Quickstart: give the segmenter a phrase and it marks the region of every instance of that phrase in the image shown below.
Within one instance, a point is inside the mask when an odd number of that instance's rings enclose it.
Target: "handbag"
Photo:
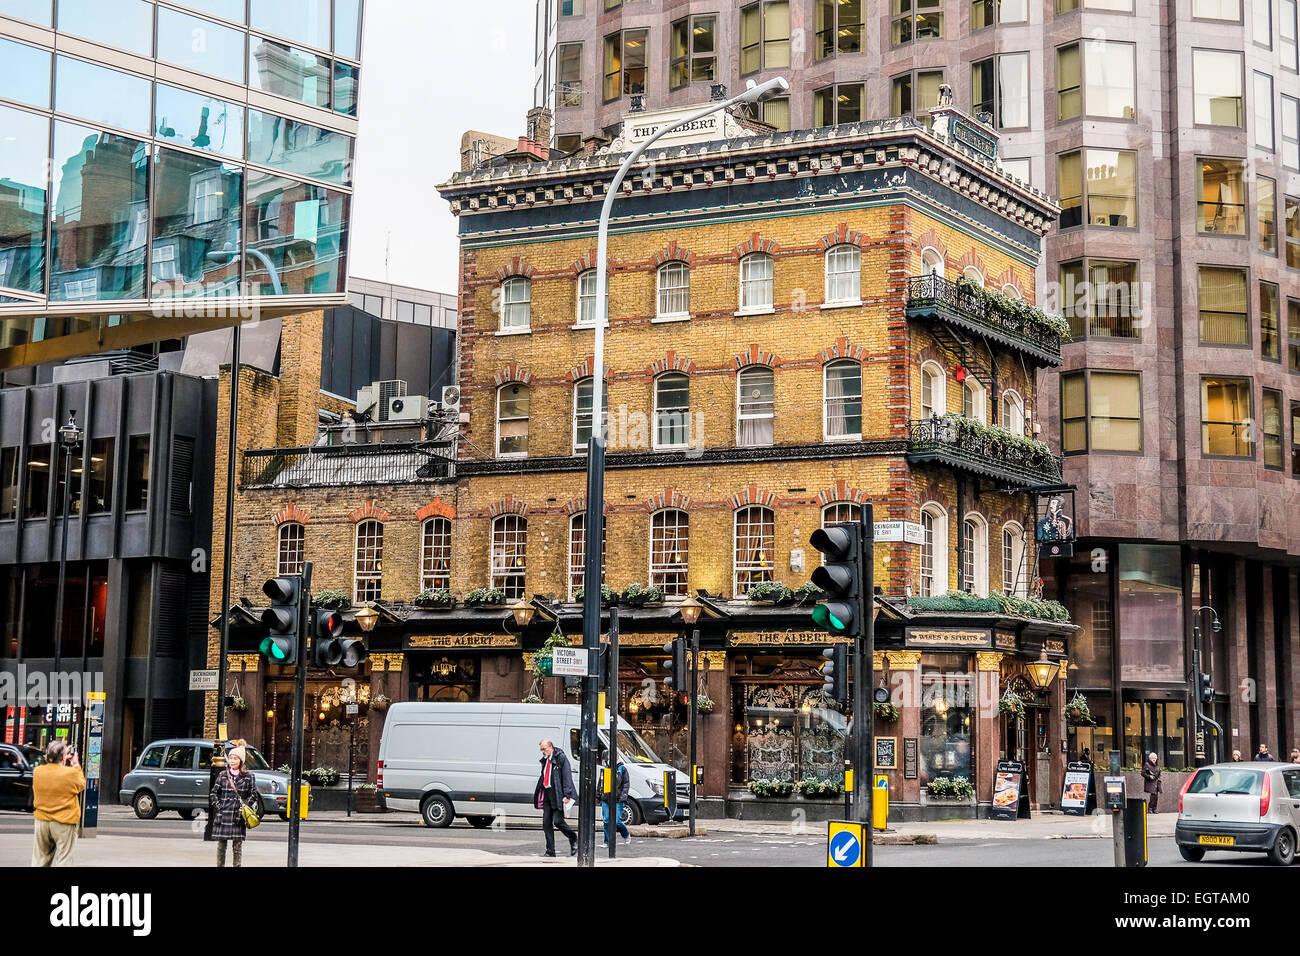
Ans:
[[[228,772],[232,788],[240,804],[240,813],[247,829],[252,829],[260,825],[261,817],[253,806],[245,803],[239,791],[233,775]]]

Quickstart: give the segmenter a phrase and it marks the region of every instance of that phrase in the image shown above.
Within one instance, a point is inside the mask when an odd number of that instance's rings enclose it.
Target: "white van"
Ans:
[[[549,739],[558,747],[566,747],[577,788],[581,710],[577,705],[496,703],[404,702],[392,704],[386,716],[379,751],[377,788],[388,809],[420,812],[427,826],[448,827],[455,817],[466,817],[474,827],[488,827],[497,814],[540,818],[542,812],[534,806],[534,792],[541,771],[539,741]],[[623,809],[625,823],[662,822],[668,819],[663,797],[664,771],[675,769],[663,763],[640,735],[620,718],[618,747],[630,776],[630,792]],[[685,817],[689,790],[685,773],[677,773],[677,819]],[[607,747],[607,723],[599,728],[602,747]]]

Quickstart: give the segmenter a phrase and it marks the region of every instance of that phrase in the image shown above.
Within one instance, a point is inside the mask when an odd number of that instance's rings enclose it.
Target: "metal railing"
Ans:
[[[285,488],[384,485],[449,481],[454,477],[455,444],[448,442],[421,442],[262,449],[246,450],[243,455],[240,483],[243,488]]]
[[[973,422],[965,422],[949,416],[909,421],[909,454],[941,458],[972,471],[1003,476],[1028,484],[1049,484],[1059,482],[1062,476],[1062,459],[1046,449],[1007,439],[999,430]]]
[[[1062,343],[1058,333],[1026,315],[1009,302],[1005,308],[987,298],[969,285],[934,274],[910,277],[908,281],[908,309],[939,307],[949,310],[954,316],[1001,336],[1005,340],[1030,346],[1034,351],[1053,357],[1059,362]]]

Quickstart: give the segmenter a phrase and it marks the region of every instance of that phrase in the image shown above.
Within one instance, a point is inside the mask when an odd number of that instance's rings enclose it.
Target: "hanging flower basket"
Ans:
[[[1013,716],[1019,718],[1024,716],[1026,709],[1024,701],[1021,697],[1009,688],[1002,696],[998,705],[998,713]]]
[[[1081,692],[1076,692],[1065,707],[1065,713],[1068,724],[1072,726],[1091,725],[1095,722],[1090,710],[1086,697]]]
[[[248,705],[246,699],[240,695],[233,698],[231,704],[231,708],[235,711],[241,713],[248,711]]]
[[[543,703],[543,699],[536,693],[529,693],[521,702],[525,704],[539,704]]]
[[[392,702],[390,698],[382,694],[371,696],[369,703],[369,708],[380,712],[386,711]]]
[[[698,714],[705,715],[712,713],[715,709],[715,702],[706,694],[700,694],[695,697],[695,707]]]
[[[874,712],[876,717],[887,723],[895,723],[899,718],[899,709],[891,702],[888,701],[874,704]]]

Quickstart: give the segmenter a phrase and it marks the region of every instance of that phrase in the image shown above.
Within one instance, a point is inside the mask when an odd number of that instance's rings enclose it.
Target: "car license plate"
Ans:
[[[1209,846],[1234,846],[1235,838],[1231,836],[1201,835],[1199,837],[1199,844]]]

